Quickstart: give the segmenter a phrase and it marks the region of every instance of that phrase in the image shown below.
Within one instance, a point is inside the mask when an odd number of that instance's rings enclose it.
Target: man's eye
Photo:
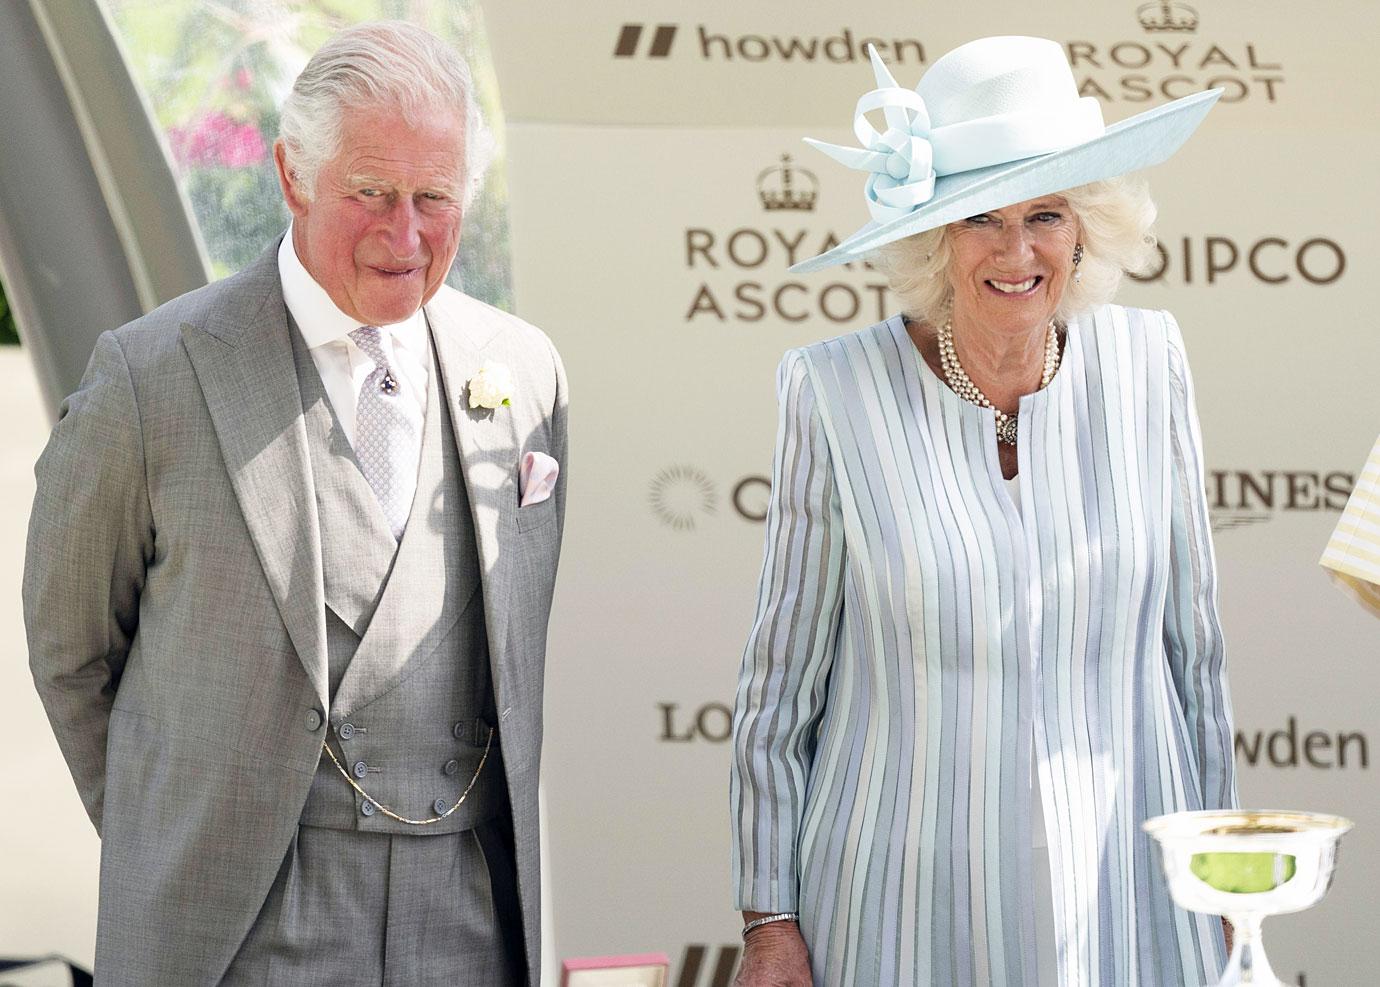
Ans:
[[[382,190],[375,188],[364,188],[359,190],[359,194],[364,197],[371,198],[382,196],[383,194]]]

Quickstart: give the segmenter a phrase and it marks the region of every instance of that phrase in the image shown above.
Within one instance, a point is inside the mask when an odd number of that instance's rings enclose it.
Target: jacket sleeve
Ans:
[[[39,694],[86,809],[98,831],[101,827],[106,771],[106,746],[111,706],[137,629],[139,599],[154,541],[140,421],[132,381],[120,344],[111,332],[101,335],[78,389],[61,404],[58,422],[35,468],[37,489],[29,524],[23,584],[23,601],[30,665]]]
[[[798,908],[797,851],[807,785],[840,621],[845,558],[842,512],[832,464],[804,355],[794,350],[786,355],[778,372],[779,416],[765,546],[755,616],[743,658],[733,723],[733,756],[730,784],[736,907],[742,910],[784,911]]]
[[[1203,809],[1234,808],[1237,804],[1233,740],[1233,717],[1224,661],[1224,645],[1218,610],[1215,560],[1206,496],[1201,437],[1192,382],[1179,329],[1172,318],[1167,318],[1170,398],[1171,494],[1170,576],[1164,626],[1166,652],[1198,774]]]

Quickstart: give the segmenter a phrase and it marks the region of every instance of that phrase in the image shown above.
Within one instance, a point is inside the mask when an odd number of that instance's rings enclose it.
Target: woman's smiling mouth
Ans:
[[[1032,293],[1045,278],[1037,275],[1019,282],[1001,281],[989,279],[984,283],[1003,295],[1026,295]]]

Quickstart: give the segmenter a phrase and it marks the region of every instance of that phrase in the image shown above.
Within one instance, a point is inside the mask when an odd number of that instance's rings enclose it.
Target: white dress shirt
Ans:
[[[311,354],[329,400],[349,442],[355,444],[358,397],[365,380],[375,368],[373,361],[347,335],[362,325],[340,310],[305,268],[296,253],[290,226],[279,248],[278,263],[285,304]],[[430,345],[425,316],[420,309],[404,322],[379,327],[382,349],[402,387],[397,397],[405,413],[414,421],[417,436],[423,433],[430,365]],[[404,484],[409,504],[416,490],[416,465],[400,482]]]

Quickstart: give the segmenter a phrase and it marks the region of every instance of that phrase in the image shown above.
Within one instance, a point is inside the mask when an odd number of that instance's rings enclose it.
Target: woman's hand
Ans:
[[[734,987],[811,987],[812,981],[808,950],[797,924],[792,921],[779,921],[759,927],[748,933],[741,963],[734,981]],[[766,913],[744,912],[745,923]]]

